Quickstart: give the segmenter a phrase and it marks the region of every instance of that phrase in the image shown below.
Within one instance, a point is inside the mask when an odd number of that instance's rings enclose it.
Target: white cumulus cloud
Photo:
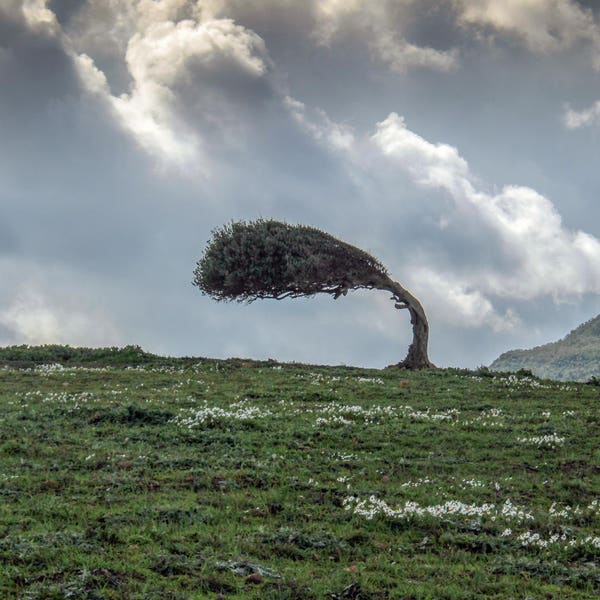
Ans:
[[[308,110],[305,104],[287,95],[284,99],[284,105],[297,123],[318,142],[323,142],[331,148],[341,150],[350,151],[355,141],[354,133],[351,128],[342,124],[336,123],[330,119],[326,112],[320,109],[315,109],[310,117],[307,114]]]
[[[129,41],[125,58],[132,83],[130,92],[114,97],[105,86],[103,92],[123,125],[147,151],[176,165],[186,168],[202,165],[202,133],[190,126],[178,112],[178,85],[193,77],[194,70],[201,73],[216,63],[219,69],[227,68],[251,78],[261,78],[268,68],[261,55],[266,55],[262,39],[228,19],[200,22],[187,20],[176,23],[169,21],[153,23],[142,33],[136,33]],[[90,75],[96,68],[85,56],[80,63],[83,81],[98,80],[98,75]],[[219,120],[219,106],[211,103],[210,96],[201,103],[204,115]],[[89,89],[96,92],[99,86],[92,84]]]
[[[59,27],[54,14],[47,6],[48,0],[23,0],[21,8],[26,22],[30,27],[44,29],[48,31],[58,31]]]
[[[425,277],[414,276],[415,286],[427,285],[418,282],[435,281],[434,289],[446,289],[450,297],[461,298],[456,309],[466,315],[473,312],[474,308],[488,319],[492,314],[491,296],[521,300],[527,300],[546,295],[559,300],[573,298],[585,293],[600,293],[600,242],[594,237],[582,231],[572,231],[563,226],[560,215],[551,201],[529,187],[507,185],[495,193],[483,190],[470,171],[468,164],[455,148],[446,144],[431,143],[407,128],[403,119],[393,112],[378,125],[372,140],[382,153],[410,175],[417,185],[441,190],[446,193],[453,203],[457,214],[465,215],[497,244],[496,254],[505,258],[503,269],[494,266],[462,272],[457,269],[451,276],[434,276],[431,272]],[[443,283],[452,280],[452,286]]]

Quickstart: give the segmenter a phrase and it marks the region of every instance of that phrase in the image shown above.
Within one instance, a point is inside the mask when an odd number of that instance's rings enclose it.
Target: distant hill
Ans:
[[[593,377],[600,378],[600,314],[594,318],[578,327],[561,340],[533,348],[529,350],[512,350],[503,354],[491,364],[490,369],[497,371],[517,371],[521,369],[531,370],[536,376],[549,379],[577,381],[586,381]]]

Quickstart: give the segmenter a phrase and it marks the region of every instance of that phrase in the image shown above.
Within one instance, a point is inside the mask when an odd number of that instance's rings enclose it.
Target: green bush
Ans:
[[[126,364],[143,364],[155,361],[160,357],[146,352],[138,345],[129,345],[122,348],[115,347],[99,348],[74,347],[67,345],[50,344],[39,346],[19,345],[4,347],[0,347],[0,363],[19,363],[25,365],[29,363],[36,364],[58,363],[79,364],[92,363],[125,365]]]

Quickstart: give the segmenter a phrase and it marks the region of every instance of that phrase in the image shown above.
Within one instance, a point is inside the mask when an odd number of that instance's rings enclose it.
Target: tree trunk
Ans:
[[[399,283],[388,278],[378,289],[386,290],[392,293],[392,299],[396,301],[395,307],[399,309],[408,309],[411,319],[413,331],[413,339],[405,359],[392,367],[411,369],[424,369],[436,367],[430,361],[428,357],[428,345],[429,327],[427,318],[423,308],[418,299],[400,285]]]

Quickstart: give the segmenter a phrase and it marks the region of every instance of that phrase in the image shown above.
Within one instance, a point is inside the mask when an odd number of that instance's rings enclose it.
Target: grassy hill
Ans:
[[[600,429],[599,386],[560,383],[524,376],[450,370],[420,372],[384,371],[235,360],[167,359],[114,348],[101,360],[81,361],[83,350],[68,349],[60,362],[46,364],[23,347],[13,361],[5,357],[0,372],[0,598],[149,598],[363,599],[570,598],[589,600],[600,592]],[[128,351],[133,364],[121,363]]]
[[[564,339],[528,350],[513,350],[503,354],[493,362],[490,368],[497,371],[517,371],[525,368],[540,377],[565,381],[586,381],[593,377],[600,378],[600,315],[581,325],[567,335]]]

